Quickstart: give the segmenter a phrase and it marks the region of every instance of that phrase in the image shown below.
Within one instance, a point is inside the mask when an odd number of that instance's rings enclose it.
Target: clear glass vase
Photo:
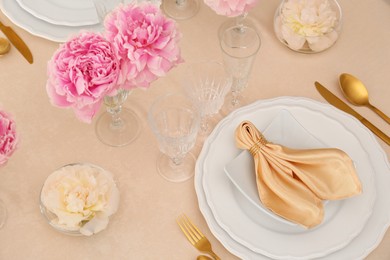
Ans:
[[[117,94],[114,96],[108,96],[104,97],[104,103],[106,110],[98,119],[95,126],[96,134],[100,141],[107,145],[116,147],[128,145],[137,138],[140,132],[140,122],[138,116],[131,110],[127,108],[123,108],[123,104],[128,97],[131,92],[128,90],[123,89],[119,89]]]
[[[342,27],[342,10],[337,0],[328,0],[321,2],[310,1],[299,3],[289,0],[282,0],[275,13],[274,20],[274,31],[279,41],[292,50],[297,52],[310,54],[311,53],[318,53],[326,50],[335,44],[340,35]]]

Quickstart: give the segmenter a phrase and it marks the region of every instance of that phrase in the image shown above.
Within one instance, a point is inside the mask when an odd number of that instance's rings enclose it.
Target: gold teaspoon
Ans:
[[[199,255],[197,258],[197,260],[213,260],[213,259],[205,255]]]
[[[4,38],[0,38],[0,55],[3,55],[9,52],[10,48],[10,44],[8,40]]]
[[[369,99],[368,91],[364,85],[360,80],[353,76],[344,72],[340,77],[339,81],[341,89],[345,97],[353,104],[359,106],[367,106],[376,113],[382,118],[390,125],[390,118],[376,107],[370,104]]]

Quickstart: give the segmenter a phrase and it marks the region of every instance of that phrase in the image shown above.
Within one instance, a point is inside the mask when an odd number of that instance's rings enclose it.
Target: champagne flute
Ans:
[[[230,109],[234,109],[240,106],[242,97],[242,93],[247,86],[250,75],[255,58],[259,50],[261,43],[260,37],[255,29],[244,25],[236,25],[228,28],[224,31],[220,40],[220,46],[222,51],[225,68],[232,77],[233,81],[231,91],[232,96],[230,104]]]

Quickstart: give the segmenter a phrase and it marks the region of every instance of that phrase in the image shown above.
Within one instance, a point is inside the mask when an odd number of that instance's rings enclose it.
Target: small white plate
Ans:
[[[258,191],[256,183],[256,178],[253,157],[248,151],[244,151],[225,166],[224,170],[231,181],[250,203],[263,214],[266,214],[275,219],[285,224],[296,226],[298,225],[285,219],[275,214],[263,205],[259,197]],[[269,142],[280,144],[290,148],[300,149],[319,148],[323,148],[326,146],[304,129],[288,111],[283,109],[264,131],[263,134]]]

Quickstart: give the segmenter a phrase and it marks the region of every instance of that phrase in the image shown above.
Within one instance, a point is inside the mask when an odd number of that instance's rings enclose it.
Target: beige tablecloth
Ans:
[[[180,89],[180,67],[171,71],[168,76],[155,81],[148,91],[135,90],[126,102],[141,118],[142,132],[138,139],[130,145],[120,148],[107,147],[98,140],[94,132],[94,122],[90,125],[78,121],[71,110],[59,109],[51,105],[45,90],[47,62],[59,44],[32,35],[13,24],[4,14],[0,13],[1,22],[13,27],[28,44],[34,55],[34,64],[29,65],[14,47],[10,53],[0,58],[0,103],[3,108],[14,115],[21,138],[20,147],[5,167],[0,168],[0,196],[9,211],[6,224],[0,231],[0,259],[195,259],[198,253],[187,241],[175,223],[175,219],[182,211],[192,218],[210,239],[216,252],[224,259],[235,259],[212,234],[199,209],[193,179],[179,184],[167,182],[157,174],[155,162],[159,152],[156,141],[146,121],[148,108],[157,96],[168,91]],[[357,76],[369,87],[370,101],[389,115],[390,84],[390,1],[340,0],[343,13],[343,29],[340,38],[332,48],[322,53],[307,55],[291,51],[276,39],[273,29],[273,17],[279,1],[261,1],[250,14],[257,19],[261,31],[262,45],[257,57],[246,96],[252,101],[283,96],[302,96],[325,102],[315,89],[313,82],[318,80],[339,96],[338,75],[346,71]],[[56,168],[72,162],[88,162],[96,164],[112,172],[118,182],[121,195],[120,209],[112,218],[107,229],[92,237],[72,237],[58,233],[46,223],[39,210],[39,196],[41,187],[47,176]],[[181,43],[183,57],[187,61],[207,59],[221,59],[217,33],[218,27],[227,18],[217,15],[202,3],[200,11],[195,17],[178,23],[183,35]],[[366,259],[390,259],[390,233],[387,232],[378,247]],[[358,111],[385,132],[390,135],[390,127],[368,108],[356,107]],[[389,157],[390,147],[378,139],[381,146]]]

